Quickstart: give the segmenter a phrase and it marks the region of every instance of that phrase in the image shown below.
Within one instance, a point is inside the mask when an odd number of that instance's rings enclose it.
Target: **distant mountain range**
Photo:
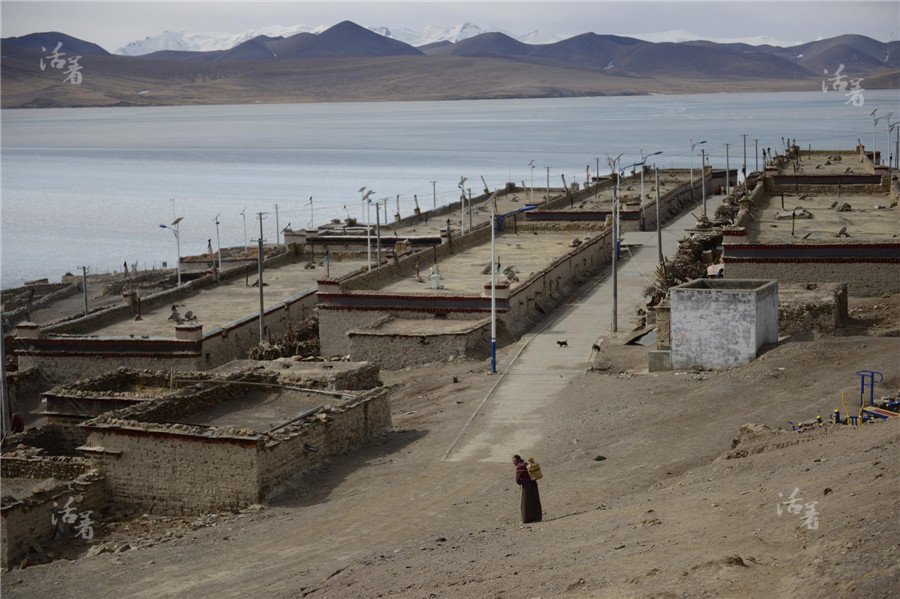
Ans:
[[[468,25],[431,34],[452,38],[416,45],[399,40],[403,32],[374,31],[346,21],[320,31],[270,31],[236,43],[226,49],[194,50],[183,35],[165,41],[166,48],[135,56],[112,55],[98,45],[60,33],[38,33],[2,40],[3,106],[129,105],[250,102],[392,100],[528,97],[818,89],[824,72],[834,73],[843,63],[846,78],[863,78],[865,88],[898,87],[900,76],[900,42],[883,43],[860,35],[845,35],[788,47],[703,41],[653,42],[627,37],[586,33],[551,43],[531,44],[498,32],[476,33],[476,27]],[[39,61],[61,41],[61,52],[82,56],[83,85],[62,85],[60,74],[38,68]],[[186,46],[180,50],[167,47],[177,42]]]
[[[242,43],[260,36],[273,37],[290,37],[299,33],[310,33],[317,34],[329,29],[325,26],[298,25],[292,27],[272,26],[250,30],[237,34],[173,32],[169,31],[130,43],[114,52],[119,55],[138,56],[164,50],[187,51],[207,51],[228,50]],[[452,27],[443,27],[429,26],[420,31],[405,28],[367,27],[375,33],[417,47],[442,42],[457,42],[486,32],[470,22]],[[565,38],[554,34],[534,31],[522,36],[513,36],[520,41],[534,44],[555,42]]]

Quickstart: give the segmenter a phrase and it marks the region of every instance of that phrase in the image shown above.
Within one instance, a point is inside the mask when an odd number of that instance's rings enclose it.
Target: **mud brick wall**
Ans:
[[[196,434],[143,430],[138,426],[131,428],[90,429],[87,445],[120,454],[99,454],[96,458],[105,479],[109,500],[128,509],[175,515],[188,515],[229,509],[259,502],[259,492],[257,481],[257,442],[251,438],[244,439],[205,437]]]
[[[332,381],[328,387],[329,390],[348,390],[346,391],[372,389],[382,385],[379,375],[379,368],[372,364],[368,364],[349,371],[343,371],[334,373]]]
[[[19,355],[20,368],[38,368],[59,382],[69,382],[92,376],[107,373],[121,367],[136,370],[165,370],[190,371],[203,370],[205,362],[202,358],[194,356],[175,357],[171,356],[161,357],[151,357],[140,355],[114,354],[99,354],[95,355],[42,355],[34,357]]]
[[[849,295],[855,297],[871,297],[889,293],[900,293],[900,263],[858,262],[812,262],[792,261],[759,263],[755,262],[728,262],[726,249],[726,269],[728,278],[741,279],[777,279],[784,282],[806,281],[815,282],[847,282]]]
[[[51,519],[53,505],[65,506],[70,497],[74,499],[72,505],[79,514],[89,511],[94,512],[89,516],[94,522],[98,521],[100,510],[107,504],[103,481],[87,474],[78,480],[58,486],[49,491],[33,495],[9,506],[3,506],[0,533],[2,548],[2,561],[0,567],[7,568],[26,556],[34,543],[45,551],[53,544],[56,528]]]
[[[848,306],[847,285],[842,283],[826,285],[809,284],[813,289],[804,289],[798,296],[792,293],[794,286],[782,286],[779,304],[779,335],[788,335],[803,331],[814,331],[832,336],[848,316]]]
[[[20,450],[4,454],[0,459],[0,470],[2,470],[2,477],[13,478],[26,478],[39,479],[54,478],[60,480],[73,480],[88,472],[93,467],[87,459],[73,456],[45,456],[29,454],[30,452]]]
[[[362,445],[391,428],[391,413],[389,392],[381,390],[349,404],[311,416],[301,424],[291,426],[283,432],[275,432],[272,440],[261,446],[258,459],[258,483],[262,499],[279,485],[298,474],[311,470],[332,456],[347,453]],[[310,446],[319,451],[310,450],[305,447]]]
[[[86,437],[85,431],[76,426],[68,426],[60,424],[48,424],[41,427],[29,429],[21,433],[9,435],[4,441],[2,450],[4,455],[17,450],[19,445],[46,450],[47,454],[75,456],[80,454],[75,449],[84,444]]]
[[[475,321],[474,326],[464,331],[448,333],[436,333],[427,335],[415,334],[381,333],[376,330],[349,331],[351,361],[367,361],[383,369],[394,370],[443,360],[452,355],[475,357],[487,357],[490,346],[490,321]]]
[[[249,350],[259,343],[259,321],[258,314],[243,318],[224,326],[205,333],[203,339],[201,365],[197,370],[210,369],[233,360],[246,358]],[[268,335],[274,342],[284,335],[290,325],[303,321],[313,313],[317,300],[316,289],[310,289],[267,309],[265,313],[265,325]]]

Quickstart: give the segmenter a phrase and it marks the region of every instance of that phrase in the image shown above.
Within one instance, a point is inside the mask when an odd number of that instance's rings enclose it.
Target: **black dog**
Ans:
[[[592,351],[600,352],[601,351],[601,347],[597,344],[595,343],[593,344],[592,345]]]
[[[558,339],[557,343],[559,347],[568,347],[567,340],[565,340],[559,341]]]

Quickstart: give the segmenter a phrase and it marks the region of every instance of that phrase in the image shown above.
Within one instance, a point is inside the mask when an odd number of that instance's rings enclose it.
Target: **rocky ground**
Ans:
[[[373,598],[696,597],[894,597],[900,582],[900,527],[897,510],[900,419],[857,427],[826,425],[797,434],[789,424],[841,409],[841,392],[849,407],[859,402],[858,370],[877,370],[886,374],[875,395],[897,394],[900,387],[900,296],[851,301],[852,320],[838,337],[797,336],[780,341],[750,365],[722,372],[646,372],[646,348],[607,341],[602,356],[583,356],[585,369],[558,397],[548,398],[543,434],[532,453],[546,475],[540,481],[545,521],[522,526],[518,517],[519,492],[509,463],[441,461],[445,452],[496,380],[485,362],[462,360],[382,374],[386,384],[396,385],[393,434],[289,483],[267,504],[231,513],[175,518],[110,512],[99,517],[93,542],[77,540],[56,551],[56,561],[2,574],[4,597],[191,597],[212,596]],[[515,353],[527,337],[500,352],[500,370]]]

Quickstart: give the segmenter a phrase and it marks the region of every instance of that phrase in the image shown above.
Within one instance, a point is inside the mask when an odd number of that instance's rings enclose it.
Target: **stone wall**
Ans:
[[[104,450],[93,454],[105,479],[109,500],[124,508],[155,513],[182,515],[231,509],[259,502],[259,490],[255,475],[257,468],[257,441],[251,438],[207,437],[188,431],[156,430],[137,424],[103,427],[95,426],[89,429],[88,446]]]
[[[432,332],[425,334],[386,332],[379,331],[378,322],[365,329],[349,331],[350,356],[353,361],[368,361],[384,369],[395,370],[444,360],[450,356],[466,356],[476,358],[483,358],[490,354],[490,319],[472,321],[472,326],[454,332]],[[391,316],[381,320],[394,320]]]
[[[53,478],[59,480],[69,481],[75,479],[91,470],[92,466],[86,458],[71,456],[43,455],[31,448],[20,448],[3,454],[0,458],[0,470],[3,478],[19,478],[42,479]]]
[[[19,445],[45,450],[48,454],[63,456],[75,456],[79,455],[76,448],[84,444],[87,435],[77,426],[69,426],[58,424],[49,424],[41,427],[31,428],[21,433],[8,435],[3,442],[2,448],[3,456],[12,451],[16,451]]]
[[[847,282],[848,292],[853,297],[871,297],[889,293],[900,293],[900,262],[882,262],[825,260],[817,261],[798,259],[787,259],[759,261],[735,261],[728,258],[730,246],[726,246],[725,257],[725,265],[728,278],[747,279],[761,278],[774,279],[785,282],[827,282],[834,283]]]
[[[79,515],[91,510],[90,518],[96,523],[100,510],[107,504],[102,480],[91,474],[87,474],[74,481],[57,485],[43,492],[34,493],[11,504],[2,506],[2,525],[0,531],[2,538],[2,561],[0,567],[9,568],[27,555],[32,548],[45,550],[53,543],[57,527],[52,522],[52,509],[54,505],[63,506],[72,498],[72,506]]]
[[[848,296],[846,283],[820,284],[816,282],[797,285],[779,285],[779,335],[789,335],[803,331],[810,331],[833,336],[848,317]]]
[[[288,478],[314,467],[330,456],[349,451],[374,436],[390,428],[390,403],[386,390],[375,391],[267,434],[244,430],[168,423],[191,413],[211,407],[247,390],[236,385],[210,385],[198,392],[189,386],[180,391],[191,394],[124,409],[85,423],[88,434],[85,452],[93,457],[105,479],[110,501],[129,509],[181,515],[231,509],[262,501],[270,491]]]

